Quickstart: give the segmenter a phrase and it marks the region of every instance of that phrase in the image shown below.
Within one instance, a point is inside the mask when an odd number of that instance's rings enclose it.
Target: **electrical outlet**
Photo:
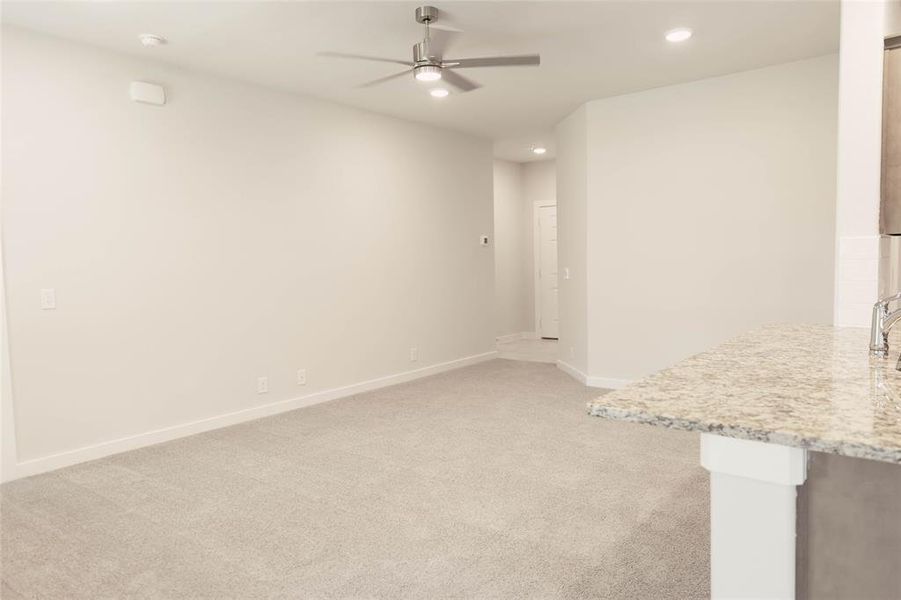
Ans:
[[[257,378],[257,393],[260,394],[268,393],[268,377],[262,376]]]
[[[306,385],[306,369],[298,369],[296,374],[297,384],[300,385]]]
[[[411,347],[410,350],[410,361],[415,363],[418,359],[418,349],[415,347]]]
[[[56,308],[55,289],[50,288],[48,289],[40,289],[40,306],[42,310],[52,310]]]

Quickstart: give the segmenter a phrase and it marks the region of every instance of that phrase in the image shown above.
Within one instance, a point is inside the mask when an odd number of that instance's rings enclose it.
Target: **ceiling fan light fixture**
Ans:
[[[414,67],[414,77],[419,81],[424,81],[428,82],[440,80],[441,78],[441,67],[434,65],[422,65]]]
[[[665,35],[666,40],[673,43],[677,43],[686,41],[692,37],[693,33],[691,29],[683,27],[670,30]]]
[[[547,149],[541,146],[537,146],[532,148],[532,152],[537,155],[542,155],[546,153]]]
[[[430,96],[437,98],[443,98],[449,96],[449,90],[442,88],[437,88],[430,90]]]

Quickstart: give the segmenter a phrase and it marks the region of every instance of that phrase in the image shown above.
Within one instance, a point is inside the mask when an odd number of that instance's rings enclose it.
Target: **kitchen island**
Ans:
[[[894,368],[901,345],[901,332],[890,336],[890,359],[877,359],[868,357],[868,330],[806,325],[773,325],[748,333],[625,388],[604,395],[589,403],[589,414],[600,417],[701,433],[701,463],[711,474],[711,591],[713,597],[794,598],[796,586],[796,531],[797,489],[807,478],[808,450],[887,463],[887,468],[901,469],[901,373]]]

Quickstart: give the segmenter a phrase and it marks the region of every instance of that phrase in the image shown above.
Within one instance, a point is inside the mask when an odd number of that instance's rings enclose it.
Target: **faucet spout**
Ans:
[[[901,292],[891,296],[885,297],[874,304],[872,316],[870,344],[870,354],[876,357],[883,358],[887,356],[889,348],[888,341],[888,334],[891,329],[901,318],[901,308],[895,310],[890,312],[888,306],[895,301],[901,299]]]

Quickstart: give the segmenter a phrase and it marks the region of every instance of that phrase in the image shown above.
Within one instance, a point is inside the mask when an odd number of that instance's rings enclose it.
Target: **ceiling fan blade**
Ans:
[[[408,69],[401,72],[384,77],[356,86],[356,87],[361,88],[366,88],[370,87],[407,75],[412,72],[412,69]]]
[[[464,31],[461,29],[445,23],[430,23],[430,29],[434,30],[438,30],[455,33],[461,33]]]
[[[506,66],[536,66],[540,64],[540,55],[529,55],[505,56],[459,59],[448,59],[443,61],[443,65],[458,68],[485,67]]]
[[[362,55],[334,52],[320,52],[316,54],[319,56],[337,58],[383,62],[398,64],[406,66],[413,66],[412,62],[394,59]]]
[[[471,91],[480,88],[481,85],[447,68],[443,68],[442,71],[442,79],[452,86],[463,92]]]

